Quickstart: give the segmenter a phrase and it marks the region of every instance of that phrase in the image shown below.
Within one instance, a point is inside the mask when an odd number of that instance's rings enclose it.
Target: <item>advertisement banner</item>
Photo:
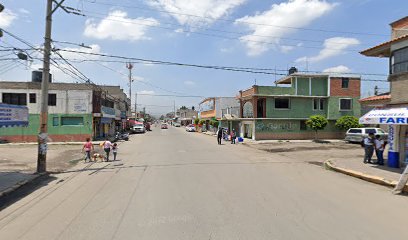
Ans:
[[[107,118],[115,118],[116,116],[115,109],[103,106],[101,108],[102,117]]]
[[[24,127],[28,126],[28,116],[29,118],[28,108],[25,106],[13,105],[0,103],[0,127]]]
[[[388,142],[389,146],[388,157],[387,165],[390,167],[397,168],[399,167],[399,130],[400,126],[394,125],[389,125],[388,136]]]

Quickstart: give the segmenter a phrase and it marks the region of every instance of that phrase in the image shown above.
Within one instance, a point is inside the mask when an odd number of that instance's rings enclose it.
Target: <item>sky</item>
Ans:
[[[374,95],[374,87],[378,86],[381,93],[389,89],[389,83],[368,80],[385,80],[388,72],[388,60],[384,58],[371,58],[363,56],[358,52],[390,40],[390,23],[407,15],[408,1],[403,0],[230,0],[67,0],[62,5],[76,10],[80,15],[69,13],[60,8],[53,14],[52,35],[54,49],[127,57],[132,59],[113,58],[63,51],[58,53],[94,83],[106,85],[120,85],[127,93],[129,88],[126,61],[133,62],[133,73],[132,93],[138,93],[137,99],[138,109],[145,107],[147,112],[156,115],[172,111],[174,106],[197,106],[203,97],[220,96],[236,96],[240,90],[248,89],[253,85],[274,85],[275,80],[280,79],[287,69],[294,66],[303,71],[358,73],[362,75],[362,96]],[[2,0],[5,9],[0,15],[0,27],[32,46],[41,47],[44,40],[46,0]],[[24,50],[32,57],[31,61],[5,60],[15,57],[9,52],[0,52],[0,81],[31,81],[31,71],[42,67],[41,54],[6,33],[0,40],[0,48],[13,47]],[[229,71],[163,64],[155,64],[134,59],[143,59],[196,65],[270,69],[255,71],[263,73]],[[52,66],[53,82],[79,82],[83,80],[68,75],[57,68]],[[64,68],[70,68],[58,55],[52,54],[53,58]],[[148,96],[153,95],[177,95],[173,96]],[[131,100],[135,103],[135,94]]]

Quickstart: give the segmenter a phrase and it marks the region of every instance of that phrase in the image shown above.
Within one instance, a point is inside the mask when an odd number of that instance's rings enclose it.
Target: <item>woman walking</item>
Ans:
[[[95,150],[94,149],[94,147],[91,141],[90,142],[90,138],[86,138],[86,141],[83,146],[82,151],[85,151],[86,155],[84,161],[85,161],[85,163],[88,158],[90,162],[91,160],[91,151]]]
[[[112,144],[108,139],[107,137],[104,143],[103,142],[103,147],[106,154],[106,161],[109,161],[109,156]]]

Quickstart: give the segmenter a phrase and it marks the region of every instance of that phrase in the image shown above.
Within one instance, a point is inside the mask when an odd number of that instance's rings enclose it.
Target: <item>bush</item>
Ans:
[[[200,119],[196,118],[194,120],[194,124],[197,125],[199,124]]]
[[[315,139],[317,139],[317,134],[318,130],[322,130],[327,126],[328,122],[328,121],[324,116],[320,115],[313,115],[315,116],[310,116],[309,120],[306,121],[306,124],[307,126],[315,131]]]
[[[202,119],[200,120],[199,121],[199,125],[204,125],[206,121]]]
[[[353,116],[343,116],[337,120],[335,124],[336,127],[343,130],[347,130],[351,128],[355,128],[362,127],[361,123],[360,125],[359,123],[359,119]]]
[[[220,123],[216,120],[211,120],[210,123],[210,125],[214,127],[214,128],[218,128],[219,124]]]

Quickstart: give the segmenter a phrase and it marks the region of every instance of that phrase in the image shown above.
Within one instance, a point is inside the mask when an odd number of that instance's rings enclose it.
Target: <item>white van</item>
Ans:
[[[383,129],[379,128],[350,128],[347,132],[346,134],[345,141],[352,142],[361,142],[365,136],[366,137],[367,137],[369,133],[373,133],[375,135],[381,135],[382,139],[387,140],[388,138],[388,133],[386,133]]]

